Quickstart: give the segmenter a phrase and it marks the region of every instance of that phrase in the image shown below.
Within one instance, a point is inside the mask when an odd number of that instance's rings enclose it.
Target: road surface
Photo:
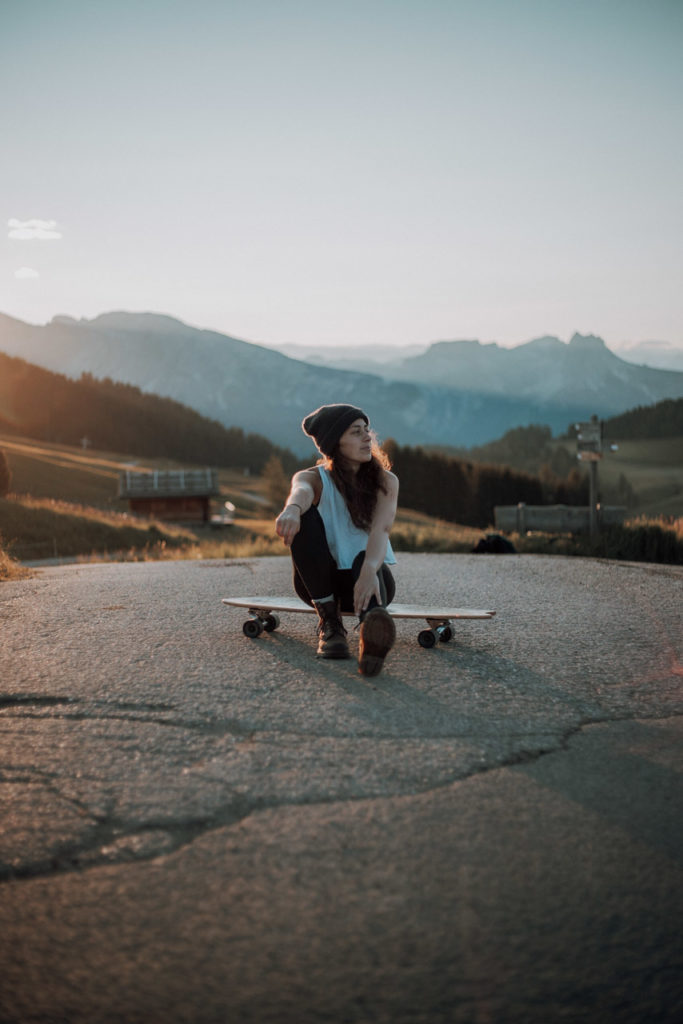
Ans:
[[[4,1024],[205,1024],[313,1022],[513,1024],[674,1022],[683,1019],[681,729],[683,569],[535,556],[413,555],[400,556],[397,599],[497,609],[494,621],[460,623],[454,642],[425,651],[416,643],[416,623],[398,621],[398,639],[380,678],[360,678],[354,662],[317,662],[311,616],[283,616],[282,629],[251,642],[241,634],[244,612],[221,605],[222,595],[290,591],[288,561],[279,558],[50,567],[28,580],[0,584],[0,1021]]]

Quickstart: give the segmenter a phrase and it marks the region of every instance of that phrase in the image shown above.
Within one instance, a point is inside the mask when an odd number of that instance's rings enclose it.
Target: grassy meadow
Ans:
[[[0,501],[0,528],[6,554],[25,561],[74,556],[103,559],[212,558],[287,554],[284,546],[274,532],[275,509],[271,509],[263,480],[230,470],[218,470],[221,495],[215,502],[216,512],[227,499],[237,506],[233,526],[218,530],[203,526],[176,525],[137,517],[127,512],[127,503],[117,498],[118,473],[126,469],[183,468],[169,460],[131,461],[131,457],[22,439],[0,437],[0,446],[6,453],[12,474],[12,493]],[[420,513],[401,510],[391,540],[398,551],[469,551],[481,535],[479,530],[443,522]]]
[[[631,512],[637,517],[683,517],[683,438],[662,438],[660,439],[619,441],[617,452],[607,451],[599,465],[599,485],[608,495],[617,492],[619,477],[623,474],[633,489],[635,498]]]
[[[233,470],[218,470],[221,494],[215,505],[216,512],[227,499],[236,506],[234,525],[218,530],[205,525],[177,525],[132,516],[117,495],[118,473],[125,469],[184,468],[181,464],[162,459],[132,461],[130,456],[45,443],[23,438],[0,436],[0,447],[5,451],[12,474],[12,492],[0,502],[0,580],[27,572],[20,562],[53,558],[132,560],[171,558],[223,558],[286,554],[286,550],[274,533],[274,509],[270,506],[265,481]],[[510,537],[519,553],[553,553],[683,563],[683,472],[675,440],[626,443],[602,461],[599,475],[608,487],[624,472],[638,495],[639,517],[624,528],[603,533],[595,545],[588,538],[534,534]],[[442,521],[414,511],[400,509],[391,537],[396,551],[469,552],[486,531]]]

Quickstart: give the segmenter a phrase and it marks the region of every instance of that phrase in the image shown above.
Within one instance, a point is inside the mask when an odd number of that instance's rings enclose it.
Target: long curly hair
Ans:
[[[360,465],[356,473],[352,472],[340,455],[338,445],[331,455],[322,457],[318,463],[328,469],[333,480],[344,500],[354,524],[361,529],[370,530],[379,492],[387,493],[383,472],[391,468],[389,457],[379,444],[376,435],[372,432],[372,460]]]

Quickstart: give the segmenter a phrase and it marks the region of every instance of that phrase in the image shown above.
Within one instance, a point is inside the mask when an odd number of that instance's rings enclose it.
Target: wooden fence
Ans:
[[[531,506],[521,503],[513,506],[496,506],[494,512],[496,529],[502,532],[523,533],[530,531],[553,533],[573,533],[588,532],[590,528],[590,507],[560,505],[548,506]],[[603,526],[615,525],[623,523],[627,510],[623,507],[598,505],[598,525]]]

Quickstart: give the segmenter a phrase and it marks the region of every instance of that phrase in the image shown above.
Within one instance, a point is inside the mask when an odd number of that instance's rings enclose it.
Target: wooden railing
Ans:
[[[552,533],[570,533],[587,532],[590,528],[590,507],[560,505],[548,506],[532,506],[521,503],[513,506],[496,506],[494,510],[496,528],[503,532],[525,533],[529,530]],[[601,525],[615,525],[623,522],[627,511],[626,507],[598,506],[598,520]]]
[[[119,486],[118,495],[122,498],[178,496],[187,495],[208,495],[218,493],[217,471],[209,468],[192,470],[165,470],[139,471],[127,470],[119,474]]]

